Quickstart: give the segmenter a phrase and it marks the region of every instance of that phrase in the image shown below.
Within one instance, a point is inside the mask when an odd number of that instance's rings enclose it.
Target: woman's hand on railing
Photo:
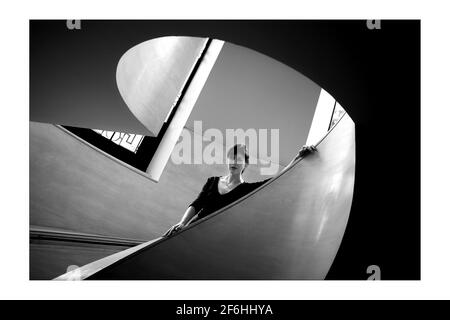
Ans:
[[[176,233],[181,230],[189,224],[192,219],[196,214],[196,210],[193,206],[189,206],[186,210],[183,216],[180,221],[169,229],[163,236],[163,237],[167,237],[172,235]]]
[[[308,155],[309,154],[317,151],[316,147],[313,145],[309,145],[311,146],[304,145],[299,151],[297,155],[294,160],[295,161]]]
[[[316,147],[314,145],[308,146],[304,145],[299,151],[298,153],[291,161],[282,171],[282,172],[286,170],[293,165],[295,161],[299,159],[304,157],[309,154],[317,151]]]
[[[168,237],[178,232],[184,228],[186,226],[181,222],[178,223],[172,226],[169,230],[164,233],[163,237]]]

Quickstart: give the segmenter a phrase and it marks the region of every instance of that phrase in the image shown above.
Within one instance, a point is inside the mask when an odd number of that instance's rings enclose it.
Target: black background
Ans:
[[[356,174],[354,198],[347,228],[340,249],[326,279],[363,280],[368,278],[367,266],[378,265],[381,269],[381,279],[407,280],[420,279],[420,20],[391,21],[381,20],[381,29],[368,30],[365,20],[339,21],[258,20],[244,21],[231,20],[171,21],[86,21],[82,20],[82,35],[67,30],[65,21],[30,21],[30,106],[33,107],[34,86],[43,79],[32,69],[45,63],[43,51],[64,50],[65,57],[75,54],[88,60],[97,50],[111,51],[110,58],[116,62],[123,50],[151,38],[171,35],[213,37],[253,49],[288,65],[308,77],[326,90],[345,108],[356,124]],[[51,61],[52,68],[64,68],[65,59]],[[85,46],[73,46],[73,37],[83,37]]]

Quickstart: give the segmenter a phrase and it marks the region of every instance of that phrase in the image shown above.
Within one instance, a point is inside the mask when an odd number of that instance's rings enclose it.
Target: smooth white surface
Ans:
[[[180,93],[206,42],[206,38],[188,37],[177,37],[171,36],[148,40],[133,47],[123,54],[118,63],[116,73],[117,88],[126,104],[135,117],[156,137],[176,101],[176,97]]]
[[[305,144],[321,89],[319,85],[298,71],[267,55],[246,47],[227,41],[224,45],[220,55],[197,102],[185,126],[193,130],[195,121],[201,120],[204,131],[210,128],[218,130],[225,136],[227,130],[240,128],[244,132],[243,136],[247,135],[247,145],[250,157],[256,158],[285,166],[291,161],[298,149]],[[260,147],[255,146],[263,140],[258,137],[258,142],[252,136],[253,131],[262,134],[263,130],[267,130],[268,143],[261,143],[267,146],[267,151]],[[227,141],[230,147],[238,142]]]
[[[321,91],[312,122],[306,143],[306,145],[316,145],[319,140],[325,135],[328,130],[329,125],[332,117],[335,100],[328,92],[323,89]]]
[[[173,150],[195,104],[220,52],[224,42],[220,40],[213,39],[200,65],[176,111],[174,116],[162,139],[158,148],[154,154],[152,159],[146,171],[150,178],[157,182],[160,178]]]

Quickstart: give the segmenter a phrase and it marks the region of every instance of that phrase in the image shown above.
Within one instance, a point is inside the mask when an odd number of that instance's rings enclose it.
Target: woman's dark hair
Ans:
[[[228,150],[227,155],[228,158],[232,158],[234,159],[238,153],[240,153],[244,154],[245,160],[245,164],[248,165],[249,163],[249,156],[248,151],[246,145],[242,144],[236,144]],[[244,168],[243,172],[245,170]]]

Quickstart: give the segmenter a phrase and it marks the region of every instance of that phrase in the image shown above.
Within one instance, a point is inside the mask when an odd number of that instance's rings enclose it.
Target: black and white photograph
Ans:
[[[29,172],[29,280],[420,280],[420,20],[42,20],[29,20],[30,42]],[[332,79],[324,76],[329,68],[335,68]]]
[[[449,300],[450,221],[447,183],[450,179],[448,136],[448,83],[450,47],[447,11],[444,2],[323,0],[311,1],[186,1],[44,0],[37,2],[20,0],[2,5],[0,87],[2,91],[1,222],[0,300],[10,300],[13,315],[57,317],[130,318],[135,316],[168,319],[293,319],[330,312],[380,317],[415,314],[421,300]],[[390,308],[373,306],[386,301]],[[353,299],[361,308],[353,309]]]

